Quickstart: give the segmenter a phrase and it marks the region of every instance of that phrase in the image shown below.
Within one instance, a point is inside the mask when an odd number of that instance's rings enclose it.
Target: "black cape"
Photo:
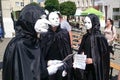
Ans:
[[[16,31],[16,36],[11,40],[6,48],[4,55],[3,61],[3,65],[2,80],[48,80],[47,77],[48,77],[48,73],[46,68],[44,59],[42,55],[41,56],[41,51],[40,42],[34,29],[34,25],[37,20],[41,16],[42,12],[41,8],[38,6],[30,5],[26,5],[21,12],[20,17],[17,22],[15,27]]]
[[[51,28],[51,26],[48,30],[48,31],[45,35],[42,41],[42,52],[44,55],[46,61],[46,65],[47,65],[47,61],[50,60],[62,60],[68,55],[72,53],[70,43],[70,39],[69,34],[66,30],[62,29],[59,27],[56,28],[58,29],[54,32]],[[50,78],[48,79],[53,80],[72,80],[71,69],[72,71],[72,57],[71,59],[65,62],[64,66],[59,69],[55,75],[50,76]],[[62,71],[65,69],[67,72],[67,76],[63,78],[62,75]]]
[[[109,68],[110,60],[109,56],[110,57],[108,49],[108,45],[107,41],[103,35],[101,33],[99,29],[100,27],[99,19],[93,14],[91,14],[87,16],[91,17],[90,18],[92,22],[92,29],[88,31],[87,32],[83,37],[82,40],[78,53],[79,54],[83,53],[82,52],[86,53],[84,54],[87,55],[88,58],[92,58],[93,60],[93,64],[86,65],[86,68],[84,72],[84,79],[82,80],[109,80]]]

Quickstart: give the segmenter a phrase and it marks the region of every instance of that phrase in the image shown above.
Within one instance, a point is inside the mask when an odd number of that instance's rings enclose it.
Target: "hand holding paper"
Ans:
[[[92,64],[93,63],[92,58],[87,58],[86,60],[86,64]]]
[[[82,69],[85,70],[86,64],[86,55],[76,54],[75,53],[74,58],[73,67],[76,68]]]

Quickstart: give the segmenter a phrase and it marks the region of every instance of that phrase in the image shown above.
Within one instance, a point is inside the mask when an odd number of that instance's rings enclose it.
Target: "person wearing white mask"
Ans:
[[[37,36],[37,33],[41,34],[42,33],[48,31],[42,26],[49,23],[49,22],[45,20],[44,24],[39,26],[41,28],[39,28],[36,26],[35,25],[36,21],[44,14],[44,10],[40,6],[31,4],[28,4],[21,10],[19,19],[18,20],[15,25],[15,29],[16,33],[15,37],[9,42],[6,48],[3,59],[3,65],[2,76],[2,80],[48,80],[49,75],[52,75],[56,73],[57,71],[63,64],[61,61],[57,61],[57,63],[53,65],[51,65],[47,67],[45,64],[45,62],[43,54],[42,55],[40,44],[41,44],[40,40],[41,38]],[[41,19],[40,22],[42,21]]]
[[[86,63],[86,67],[84,71],[80,69],[77,68],[76,71],[77,71],[75,75],[76,75],[76,79],[74,80],[109,80],[109,59],[108,44],[106,39],[101,33],[100,29],[100,25],[99,18],[94,14],[88,14],[90,15],[86,16],[84,21],[86,29],[87,29],[87,33],[84,35],[83,36],[82,41],[79,48],[78,53],[78,54],[82,54],[84,52],[85,55],[87,55]]]
[[[86,29],[89,30],[92,28],[92,23],[89,17],[88,16],[84,18],[86,19],[84,21]]]
[[[47,18],[50,23],[49,25],[48,23],[49,29],[48,27],[48,32],[44,34],[46,35],[42,36],[43,38],[41,42],[43,45],[41,46],[42,50],[42,52],[44,55],[44,57],[46,61],[46,65],[49,66],[55,64],[60,62],[58,61],[61,61],[68,55],[72,53],[71,47],[70,44],[70,40],[68,31],[60,28],[60,19],[57,13],[55,12],[50,12],[50,13],[47,17]],[[56,74],[51,75],[50,77],[49,75],[49,80],[72,80],[71,70],[72,68],[72,58],[70,59],[64,63],[65,64],[61,67],[59,69]]]

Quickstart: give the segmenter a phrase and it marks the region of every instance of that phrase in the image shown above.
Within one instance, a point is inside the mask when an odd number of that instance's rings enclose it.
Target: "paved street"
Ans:
[[[2,40],[4,41],[2,42],[0,42],[0,61],[2,61],[4,52],[6,47],[8,43],[11,39],[10,38],[6,38]],[[115,52],[115,60],[110,60],[116,63],[120,64],[120,50],[118,49],[116,49]],[[118,72],[118,71],[114,69],[113,70],[113,78],[115,78],[111,80],[118,80],[116,79]],[[118,27],[117,29],[117,33],[119,33],[120,35],[120,29]],[[1,77],[1,73],[2,69],[0,72],[0,80],[2,80]],[[119,46],[119,48],[120,48],[120,47]]]
[[[2,61],[4,52],[6,47],[8,43],[11,39],[10,38],[6,38],[2,40],[4,41],[2,42],[0,42],[0,61]]]
[[[4,52],[6,47],[8,43],[11,39],[7,38],[8,39],[3,39],[3,42],[0,42],[0,61],[2,61]],[[1,73],[2,69],[0,72],[0,80],[2,80],[1,74],[2,75]]]

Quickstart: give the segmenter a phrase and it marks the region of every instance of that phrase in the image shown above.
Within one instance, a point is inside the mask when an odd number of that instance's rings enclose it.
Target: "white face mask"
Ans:
[[[35,24],[34,28],[37,33],[47,32],[49,27],[48,24],[51,25],[51,24],[47,19],[43,18],[44,19],[38,19],[36,23]]]
[[[55,12],[51,12],[49,15],[48,19],[50,22],[52,26],[52,27],[56,27],[59,26],[60,22],[60,20],[58,14]]]
[[[88,30],[92,28],[92,24],[90,18],[89,17],[85,17],[85,21],[84,19],[86,29]]]

